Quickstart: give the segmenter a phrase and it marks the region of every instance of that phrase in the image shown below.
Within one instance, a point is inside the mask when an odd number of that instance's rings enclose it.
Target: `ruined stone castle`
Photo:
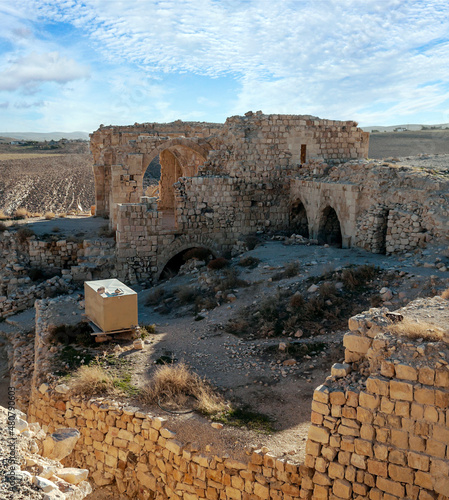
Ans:
[[[91,135],[91,147],[94,158],[97,215],[109,217],[111,227],[117,230],[117,272],[124,280],[157,279],[167,264],[182,252],[193,247],[205,247],[215,256],[241,248],[245,235],[261,231],[289,230],[324,243],[345,247],[359,246],[371,252],[386,253],[411,250],[444,233],[444,217],[439,218],[432,206],[447,206],[447,200],[428,201],[435,193],[434,179],[425,176],[386,164],[367,162],[369,138],[353,121],[334,121],[299,115],[267,115],[249,112],[245,115],[228,118],[224,125],[176,121],[168,124],[147,123],[130,126],[102,126]],[[158,155],[161,167],[158,197],[144,196],[144,177],[149,165]]]

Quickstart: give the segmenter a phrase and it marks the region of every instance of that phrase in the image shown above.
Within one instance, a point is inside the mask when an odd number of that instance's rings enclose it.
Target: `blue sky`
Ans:
[[[178,119],[198,121],[222,122],[229,116],[260,110],[266,113],[309,114],[332,119],[356,119],[362,126],[407,123],[449,123],[449,2],[442,0],[136,0],[22,0],[13,7],[11,0],[0,0],[0,130],[4,132],[93,131],[101,124],[131,124],[135,122],[166,122]]]

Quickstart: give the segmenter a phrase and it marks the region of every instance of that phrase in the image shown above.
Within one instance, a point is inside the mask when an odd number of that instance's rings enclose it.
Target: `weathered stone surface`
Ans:
[[[47,437],[43,443],[43,451],[42,455],[45,457],[60,461],[71,453],[76,443],[80,437],[80,433],[77,429],[71,428],[66,428],[64,429],[60,429]]]

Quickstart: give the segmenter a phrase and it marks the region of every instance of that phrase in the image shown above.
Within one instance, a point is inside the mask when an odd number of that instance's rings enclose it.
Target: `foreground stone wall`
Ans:
[[[181,442],[169,428],[164,418],[148,414],[134,407],[128,407],[115,402],[100,399],[82,400],[50,391],[44,386],[37,393],[29,409],[29,420],[40,422],[46,431],[68,426],[78,428],[81,435],[71,459],[63,464],[90,469],[90,475],[98,486],[115,483],[119,491],[131,498],[183,499],[187,500],[206,499],[212,500],[225,499],[277,499],[289,500],[299,497],[300,475],[299,465],[258,450],[252,452],[245,461],[235,460],[227,456],[216,456],[200,450],[195,444]]]
[[[344,337],[345,355],[348,366],[342,369],[345,374],[352,364],[354,372],[342,377],[329,377],[324,384],[315,390],[312,406],[311,426],[307,443],[305,466],[301,492],[301,498],[326,499],[356,499],[367,498],[371,500],[418,499],[432,499],[447,500],[449,492],[449,346],[443,341],[424,341],[414,336],[415,340],[388,333],[392,326],[400,323],[418,308],[422,308],[422,318],[433,317],[433,325],[438,324],[438,315],[443,325],[447,325],[447,301],[437,297],[430,300],[421,300],[396,314],[376,309],[352,318],[349,322],[350,332]]]
[[[73,324],[80,321],[83,308],[78,296],[36,302],[36,330],[34,371],[28,376],[31,381],[31,399],[27,411],[29,422],[39,422],[46,433],[50,433],[57,429],[69,427],[78,429],[81,435],[71,456],[63,461],[64,465],[89,469],[92,478],[98,486],[115,484],[120,492],[131,498],[183,499],[187,500],[202,499],[215,500],[227,498],[239,500],[266,499],[290,500],[299,497],[300,477],[300,466],[283,458],[277,458],[264,450],[249,451],[244,460],[236,460],[225,454],[216,455],[200,449],[196,444],[181,442],[169,427],[167,420],[127,404],[101,398],[84,399],[70,396],[67,386],[58,383],[52,372],[57,365],[57,353],[50,342],[52,328],[58,324]]]

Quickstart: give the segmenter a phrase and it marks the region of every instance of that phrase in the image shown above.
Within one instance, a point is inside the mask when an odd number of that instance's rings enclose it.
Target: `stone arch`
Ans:
[[[335,209],[328,205],[327,205],[322,212],[319,224],[318,237],[318,242],[321,244],[327,244],[341,248],[343,241],[341,226],[339,218]]]
[[[217,257],[221,255],[222,251],[221,247],[214,242],[211,238],[200,235],[192,235],[194,236],[183,235],[175,240],[165,251],[158,256],[158,261],[156,277],[159,280],[164,269],[171,260],[178,255],[182,254],[186,251],[193,248],[203,248],[209,251],[213,257]]]
[[[309,220],[306,208],[304,204],[301,199],[297,199],[291,203],[290,211],[289,216],[289,228],[296,234],[298,234],[306,238],[309,238]]]
[[[159,159],[161,167],[161,173],[159,183],[159,205],[160,209],[172,210],[175,206],[175,191],[173,185],[177,182],[180,177],[191,177],[197,174],[199,166],[205,162],[211,148],[207,143],[200,144],[195,140],[183,138],[175,138],[160,144],[149,153],[144,155],[142,166],[142,180],[151,162],[159,155]]]

